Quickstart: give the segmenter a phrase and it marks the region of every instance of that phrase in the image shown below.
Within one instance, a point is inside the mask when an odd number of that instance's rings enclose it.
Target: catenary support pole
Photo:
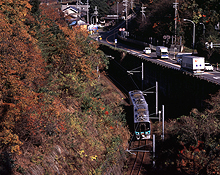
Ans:
[[[159,122],[161,122],[161,111],[159,111]]]
[[[155,166],[155,159],[154,161],[155,157],[155,134],[153,134],[153,166]]]
[[[158,82],[156,80],[156,117],[158,117]]]
[[[142,89],[143,91],[144,78],[144,65],[142,61]]]
[[[164,105],[162,105],[162,139],[164,142]]]

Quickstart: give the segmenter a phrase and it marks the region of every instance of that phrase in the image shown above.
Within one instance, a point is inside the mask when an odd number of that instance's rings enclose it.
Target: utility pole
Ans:
[[[89,24],[89,2],[88,1],[90,0],[87,0],[87,24]]]
[[[143,15],[144,16],[146,15],[144,13],[146,12],[143,10],[147,8],[143,6],[143,3],[141,9],[142,17],[142,24],[144,21]]]
[[[128,28],[127,15],[127,10],[128,4],[128,0],[123,0],[123,4],[124,2],[123,6],[125,6],[125,11],[126,15],[125,19],[126,17],[125,21],[126,19],[126,29],[128,32]]]
[[[82,8],[81,4],[82,6],[81,1],[82,0],[79,0],[79,4],[80,12],[79,10],[80,14],[80,18],[81,18]]]
[[[95,24],[97,24],[97,20],[98,12],[97,6],[95,6],[94,16],[95,15],[96,16],[96,20]]]
[[[133,0],[131,0],[131,8],[133,11]]]
[[[76,4],[78,11],[79,9],[78,16],[80,19],[81,17],[81,0],[77,0],[77,4]]]
[[[117,0],[117,23],[118,21],[118,6],[119,2]]]
[[[177,9],[178,5],[177,0],[175,0],[175,3],[173,3],[173,8],[175,8],[175,41],[174,42],[176,47],[177,35],[176,37],[177,33],[177,18],[178,10]]]

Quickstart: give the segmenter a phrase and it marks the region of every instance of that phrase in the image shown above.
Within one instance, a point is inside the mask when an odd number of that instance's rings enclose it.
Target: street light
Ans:
[[[188,21],[192,23],[193,23],[193,53],[194,55],[194,51],[195,41],[195,23],[192,21],[188,19],[183,19],[183,21]]]
[[[203,35],[205,35],[205,27],[204,23],[199,23],[199,24],[203,25]]]
[[[92,18],[94,17],[94,14],[93,14],[90,19],[90,23],[93,24]]]

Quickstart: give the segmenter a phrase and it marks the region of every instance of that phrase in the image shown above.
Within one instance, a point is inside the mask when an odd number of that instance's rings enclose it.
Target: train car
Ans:
[[[148,105],[146,101],[142,92],[143,91],[137,90],[133,90],[135,91],[129,91],[130,104],[133,106],[134,125],[134,133],[137,140],[151,139],[150,138],[151,131],[150,128],[150,123],[149,114]]]

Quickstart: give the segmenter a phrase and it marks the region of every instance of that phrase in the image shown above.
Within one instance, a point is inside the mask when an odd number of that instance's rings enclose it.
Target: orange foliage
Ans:
[[[28,0],[1,0],[0,2],[1,10],[2,12],[6,12],[11,15],[10,17],[11,19],[9,20],[16,21],[24,21],[26,16],[29,12],[32,6],[29,4]]]
[[[19,149],[22,144],[22,140],[29,140],[39,133],[53,134],[59,132],[66,132],[66,126],[64,120],[63,107],[58,97],[53,97],[47,93],[39,91],[40,88],[44,88],[48,82],[49,72],[53,75],[58,72],[61,75],[65,77],[66,74],[74,72],[81,75],[82,79],[89,79],[93,74],[94,67],[101,63],[101,56],[96,53],[98,46],[95,42],[91,43],[86,42],[88,34],[84,31],[78,28],[70,29],[66,26],[65,21],[62,21],[56,10],[52,9],[48,6],[41,6],[41,15],[39,21],[35,20],[30,14],[31,7],[27,0],[2,0],[0,3],[1,10],[0,15],[0,58],[0,76],[1,80],[0,89],[0,144],[1,148],[15,152],[20,153]],[[40,30],[35,30],[35,28],[29,28],[30,24],[38,24]],[[52,69],[47,69],[48,65],[52,65]],[[39,43],[44,45],[40,50]],[[32,38],[38,35],[38,38]],[[90,54],[85,53],[87,50]]]
[[[37,89],[43,85],[45,80],[44,75],[46,75],[45,68],[46,64],[45,64],[40,51],[37,47],[34,40],[28,33],[27,28],[21,26],[23,17],[28,13],[29,6],[27,1],[13,1],[13,5],[18,8],[12,9],[10,8],[12,5],[10,1],[1,1],[1,3],[3,10],[9,10],[13,14],[20,16],[20,20],[15,20],[13,24],[10,24],[10,19],[7,18],[3,12],[0,12],[0,50],[1,64],[0,68],[1,82],[0,90],[1,90],[0,98],[1,113],[0,134],[0,143],[5,149],[10,148],[11,152],[19,152],[19,147],[22,143],[19,139],[20,131],[24,131],[30,129],[30,125],[34,126],[38,125],[35,123],[38,119],[29,111],[37,111],[39,106]],[[15,127],[21,123],[23,124],[23,128],[19,128]],[[19,10],[18,7],[25,8]],[[23,122],[28,120],[28,123]]]

